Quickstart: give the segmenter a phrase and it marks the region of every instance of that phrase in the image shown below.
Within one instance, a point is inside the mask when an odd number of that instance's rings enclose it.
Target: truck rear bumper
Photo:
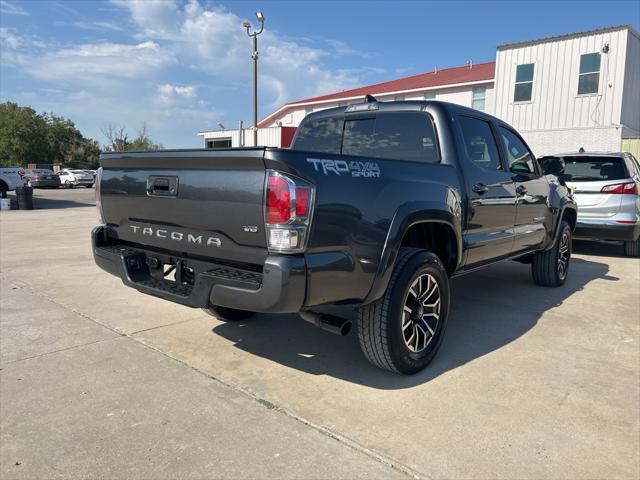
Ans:
[[[174,255],[108,241],[105,226],[98,226],[92,230],[92,241],[94,260],[100,268],[121,278],[124,284],[144,293],[195,308],[205,308],[212,305],[265,313],[295,313],[301,310],[305,297],[306,287],[306,264],[303,256],[270,256],[266,259],[261,273],[190,258],[184,258]],[[171,281],[165,278],[162,270],[166,264],[175,264],[180,276],[188,282]]]

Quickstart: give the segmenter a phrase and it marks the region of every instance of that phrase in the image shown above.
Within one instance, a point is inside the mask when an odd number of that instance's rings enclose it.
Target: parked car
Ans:
[[[93,176],[94,180],[97,174],[97,171],[95,170],[82,170],[85,172]]]
[[[23,176],[24,178],[24,170],[20,167],[4,167],[0,169],[0,194],[1,198],[6,198],[6,192],[14,190],[19,187],[22,187],[24,184]]]
[[[584,153],[580,152],[547,156],[540,158],[542,165],[558,162],[562,171],[559,176],[573,192],[578,208],[577,226],[573,236],[583,238],[605,240],[624,240],[624,251],[627,256],[640,257],[640,168],[637,161],[631,154],[619,152],[611,153]]]
[[[56,188],[61,185],[60,177],[51,170],[47,169],[25,169],[25,178],[27,182],[27,185],[37,188],[51,187]]]
[[[83,170],[77,170],[65,169],[58,173],[61,183],[61,184],[67,188],[72,188],[76,186],[84,186],[87,188],[91,188],[94,184],[95,180],[94,177]]]
[[[103,223],[91,232],[95,263],[138,291],[191,307],[201,307],[221,320],[244,320],[256,313],[298,313],[303,319],[332,333],[347,334],[352,320],[337,316],[333,306],[350,305],[357,310],[357,331],[362,352],[374,366],[408,375],[420,371],[433,359],[443,339],[450,308],[449,278],[511,258],[531,265],[533,280],[539,285],[557,287],[563,285],[569,272],[572,233],[576,219],[576,206],[569,191],[552,173],[546,175],[520,135],[503,121],[473,109],[436,101],[380,102],[369,96],[367,102],[312,113],[301,122],[290,149],[256,148],[103,153],[97,183],[97,204]]]

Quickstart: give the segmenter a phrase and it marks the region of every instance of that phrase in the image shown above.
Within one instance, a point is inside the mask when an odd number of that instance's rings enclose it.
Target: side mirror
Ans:
[[[543,171],[545,175],[553,175],[557,176],[564,170],[565,164],[564,159],[557,157],[546,157],[541,159],[541,166]]]

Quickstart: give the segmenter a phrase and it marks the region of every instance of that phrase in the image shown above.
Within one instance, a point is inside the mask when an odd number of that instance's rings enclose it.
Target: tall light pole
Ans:
[[[258,129],[257,122],[258,124],[257,103],[257,65],[258,59],[257,36],[263,31],[265,18],[261,11],[257,11],[256,17],[260,24],[260,29],[256,31],[250,32],[251,26],[250,22],[246,21],[242,24],[246,29],[248,36],[252,38],[253,50],[252,54],[253,64],[253,146],[257,147]]]

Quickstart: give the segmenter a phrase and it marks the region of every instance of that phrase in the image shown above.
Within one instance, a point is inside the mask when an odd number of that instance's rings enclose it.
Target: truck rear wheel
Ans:
[[[556,287],[563,285],[567,278],[572,248],[572,235],[571,228],[567,222],[563,220],[560,226],[560,230],[552,248],[545,251],[536,253],[533,258],[532,265],[532,274],[534,281],[537,285]]]
[[[225,321],[239,321],[247,319],[256,314],[254,312],[248,311],[235,309],[226,307],[216,306],[209,306],[211,307],[201,309],[206,313],[220,320]]]
[[[449,283],[447,274],[439,258],[431,252],[413,248],[401,248],[388,286],[383,297],[374,302],[358,309],[358,335],[361,348],[365,356],[373,365],[396,373],[413,374],[422,370],[433,360],[442,342],[448,319],[449,307]]]
[[[624,251],[626,256],[633,257],[640,257],[640,238],[630,241],[624,241]]]

